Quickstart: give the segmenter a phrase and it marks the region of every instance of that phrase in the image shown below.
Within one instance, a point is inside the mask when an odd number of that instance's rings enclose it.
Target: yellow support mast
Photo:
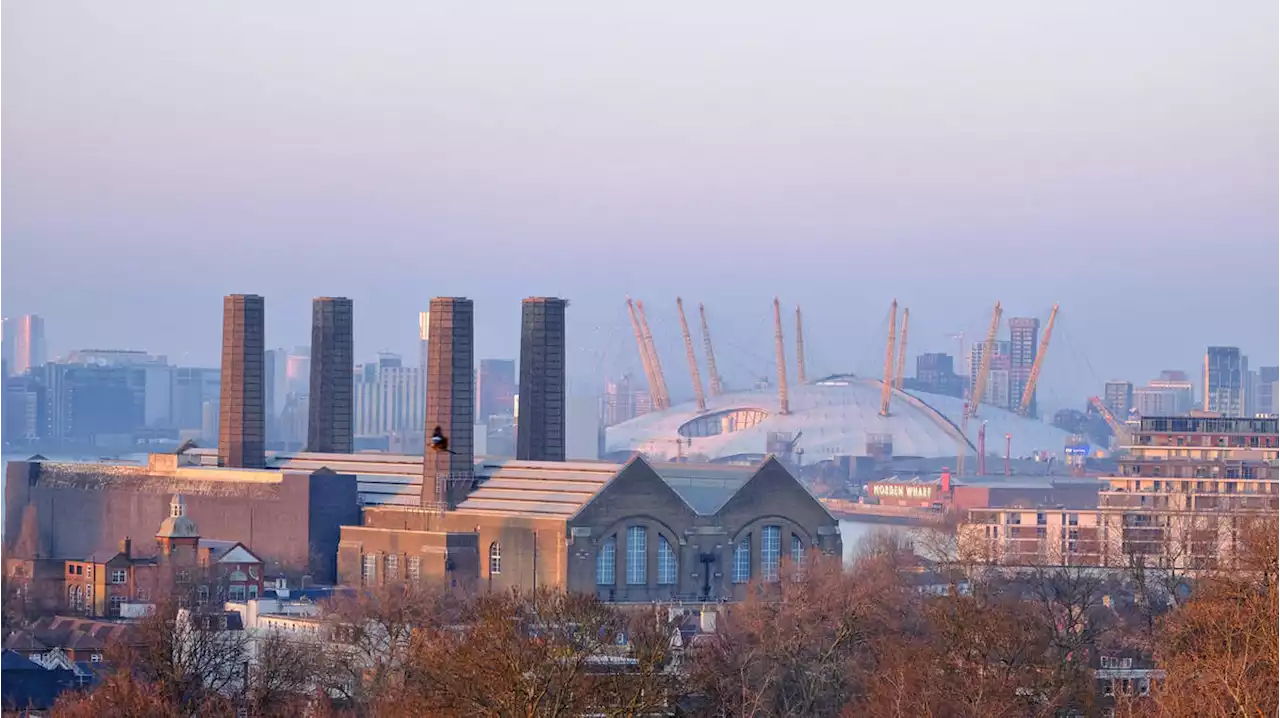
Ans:
[[[709,375],[710,393],[712,397],[721,395],[723,389],[720,375],[718,374],[712,342],[709,332],[704,305],[700,303],[699,308],[701,328]]]
[[[660,408],[660,396],[656,380],[654,375],[650,356],[637,315],[633,300],[628,297],[626,301],[634,331],[638,349],[654,409]]]
[[[698,413],[706,412],[706,401],[690,333],[683,308],[682,299],[678,296],[676,300],[684,343],[690,368]]]
[[[788,391],[786,366],[779,298],[775,297],[774,304],[776,358],[778,373],[779,410],[780,414],[789,414],[789,395]]]
[[[973,391],[969,401],[969,416],[978,416],[978,407],[985,393],[995,343],[1002,314],[1002,307],[998,301],[994,308],[991,322],[981,356],[980,364]]]
[[[880,416],[890,416],[890,404],[892,389],[896,336],[897,300],[893,299],[891,309],[885,358],[880,411]]]
[[[659,410],[664,410],[670,407],[670,399],[661,365],[659,356],[645,315],[643,301],[636,301],[636,308],[643,334],[643,338],[648,350],[650,361],[653,367],[654,378],[657,386],[658,396],[654,407]]]
[[[894,387],[899,390],[903,390],[904,374],[907,352],[907,347],[909,316],[909,308],[904,308],[901,333],[898,343],[898,353],[895,382]]]
[[[796,305],[796,343],[797,365],[797,381],[803,385],[807,382],[806,372],[804,346],[801,311],[800,305]]]
[[[1059,309],[1059,305],[1055,304],[1052,309],[1042,338],[1035,357],[1019,406],[1018,414],[1025,417],[1029,415],[1031,404],[1034,398],[1036,386],[1053,330],[1055,322]]]

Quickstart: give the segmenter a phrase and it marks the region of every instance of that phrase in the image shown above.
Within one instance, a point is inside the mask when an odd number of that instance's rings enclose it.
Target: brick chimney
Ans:
[[[131,558],[131,538],[127,536],[119,543],[119,552],[123,554],[127,559]]]

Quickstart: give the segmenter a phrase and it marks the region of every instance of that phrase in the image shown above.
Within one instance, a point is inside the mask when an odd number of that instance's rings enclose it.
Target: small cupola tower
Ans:
[[[195,522],[186,515],[185,499],[179,494],[175,494],[171,500],[169,515],[161,524],[156,536],[157,543],[163,556],[170,557],[180,554],[187,554],[194,559],[199,540],[199,533]]]

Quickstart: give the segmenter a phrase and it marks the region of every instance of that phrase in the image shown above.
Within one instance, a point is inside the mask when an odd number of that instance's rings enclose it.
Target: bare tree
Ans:
[[[134,718],[140,716],[159,718],[182,718],[193,714],[173,704],[158,684],[136,679],[126,671],[118,671],[109,676],[90,692],[66,692],[59,698],[51,713],[57,718]],[[215,718],[229,718],[235,715],[234,707],[226,700],[217,701],[207,700],[202,703],[199,715]]]
[[[1191,598],[1161,622],[1156,640],[1156,657],[1168,676],[1154,690],[1156,704],[1163,715],[1248,716],[1274,716],[1280,699],[1275,678],[1280,666],[1280,630],[1276,619],[1280,609],[1280,593],[1276,584],[1277,526],[1274,516],[1248,521],[1240,530],[1235,569],[1210,572],[1198,580]]]
[[[2,616],[2,626],[0,626],[0,637],[6,638],[13,632],[26,623],[27,615],[27,587],[6,572],[0,578],[0,616]]]
[[[402,582],[371,588],[337,598],[327,603],[326,628],[329,643],[322,648],[320,672],[324,679],[323,692],[349,704],[358,715],[369,715],[377,703],[403,690],[405,670],[413,647],[413,640],[420,631],[448,623],[457,615],[456,601],[440,588],[408,582]]]
[[[156,612],[137,621],[129,645],[118,645],[110,657],[115,664],[138,680],[154,684],[168,703],[191,715],[203,714],[230,696],[238,696],[243,689],[248,661],[248,636],[241,630],[230,630],[223,614],[194,614],[166,601],[158,604]]]
[[[506,593],[482,596],[465,607],[457,625],[440,624],[414,635],[404,692],[392,705],[381,704],[378,715],[499,716],[648,716],[678,700],[679,677],[669,670],[674,654],[672,636],[673,626],[658,614],[648,610],[629,617],[592,596],[544,590],[528,594]],[[629,639],[617,646],[615,639],[621,633]]]
[[[271,630],[254,639],[253,657],[245,703],[246,709],[250,716],[282,717],[295,715],[312,702],[318,690],[326,684],[328,665],[325,659],[327,647],[313,640],[299,640],[278,630]]]
[[[874,672],[874,643],[881,637],[905,632],[915,597],[894,572],[891,545],[884,545],[859,561],[853,572],[844,573],[839,558],[811,555],[803,567],[793,567],[773,583],[756,583],[748,600],[729,609],[722,630],[695,654],[692,678],[695,687],[708,699],[710,716],[834,716],[863,693]]]

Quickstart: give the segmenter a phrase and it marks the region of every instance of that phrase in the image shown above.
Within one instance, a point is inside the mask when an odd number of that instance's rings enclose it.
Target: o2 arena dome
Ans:
[[[965,405],[958,397],[893,389],[888,416],[880,416],[882,381],[847,375],[836,375],[801,385],[792,385],[788,392],[789,413],[781,413],[779,395],[775,387],[723,394],[706,398],[706,411],[699,412],[695,402],[683,403],[612,426],[606,430],[606,452],[641,452],[654,458],[701,455],[712,461],[744,461],[760,458],[768,452],[771,433],[802,437],[795,444],[803,449],[806,464],[842,456],[868,456],[870,446],[891,441],[894,457],[955,458],[962,451],[975,457],[978,425],[987,422],[988,452],[1003,454],[1005,433],[1010,435],[1013,456],[1028,456],[1034,451],[1060,453],[1069,438],[1067,431],[985,404],[967,424],[968,440],[960,432]]]

